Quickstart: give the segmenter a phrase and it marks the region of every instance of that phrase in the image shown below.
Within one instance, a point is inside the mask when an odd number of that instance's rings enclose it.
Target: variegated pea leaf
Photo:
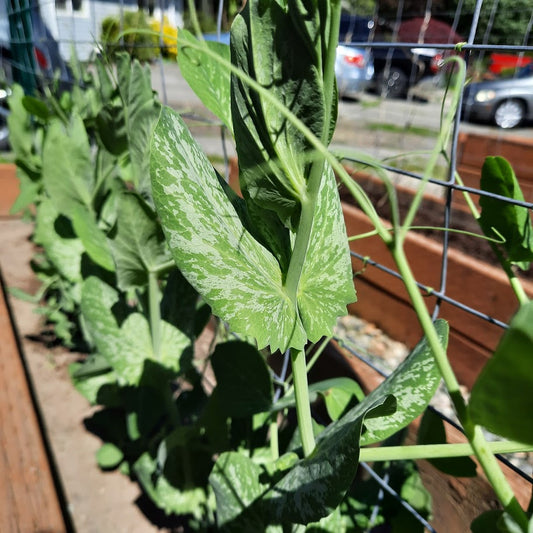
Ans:
[[[232,531],[262,531],[267,524],[274,525],[292,523],[304,524],[317,521],[333,512],[340,503],[353,481],[358,466],[359,438],[365,417],[381,417],[393,412],[395,404],[394,397],[387,397],[359,412],[359,416],[348,424],[337,424],[329,439],[322,439],[310,456],[296,463],[290,462],[287,470],[275,472],[276,477],[283,476],[271,486],[264,477],[262,468],[245,455],[232,452],[222,454],[217,461],[210,477],[210,482],[216,494],[219,526],[223,525]],[[266,465],[267,470],[272,470],[272,465]]]
[[[116,204],[117,213],[116,228],[110,241],[114,260],[116,265],[118,286],[121,290],[137,287],[147,286],[149,273],[156,270],[161,264],[168,262],[171,258],[166,245],[161,227],[153,210],[140,196],[132,192],[124,192],[117,197]]]
[[[132,313],[124,317],[120,310],[119,295],[113,288],[95,277],[89,277],[83,282],[81,308],[87,331],[97,350],[107,361],[121,380],[128,384],[137,385],[142,375],[145,360],[153,360],[179,373],[181,358],[191,344],[191,339],[175,327],[164,321],[160,323],[161,343],[159,355],[154,354],[149,324],[145,317],[139,313]]]
[[[62,276],[71,282],[81,282],[81,258],[84,251],[84,247],[81,241],[74,233],[71,222],[67,217],[60,215],[55,206],[56,202],[47,198],[43,198],[37,211],[35,231],[34,239],[35,243],[42,246],[48,259]]]
[[[181,73],[187,82],[205,106],[219,118],[231,132],[232,128],[230,97],[230,72],[225,66],[214,60],[202,51],[204,47],[218,55],[229,62],[230,58],[229,45],[213,41],[207,41],[201,42],[186,30],[180,29],[178,37],[179,52],[177,58]]]
[[[226,194],[211,165],[177,113],[164,107],[152,138],[151,169],[154,201],[173,256],[180,270],[212,308],[214,313],[230,324],[234,331],[255,338],[260,348],[270,346],[273,351],[290,347],[302,349],[308,338],[316,342],[321,336],[329,334],[337,316],[344,314],[346,305],[355,299],[348,248],[335,181],[331,169],[324,174],[318,194],[307,257],[302,268],[296,303],[291,298],[284,287],[284,274],[274,256],[253,237]]]
[[[367,445],[382,441],[405,427],[423,412],[433,397],[441,380],[441,375],[435,361],[434,354],[424,336],[407,357],[384,382],[368,395],[363,402],[354,408],[355,414],[367,404],[371,405],[376,399],[388,394],[394,394],[397,400],[397,408],[395,413],[390,416],[380,419],[370,419],[365,422],[366,429],[361,438],[361,446]],[[448,324],[444,319],[438,319],[434,324],[442,344],[446,350],[449,330]],[[324,433],[320,438],[326,438],[329,431],[328,427]]]

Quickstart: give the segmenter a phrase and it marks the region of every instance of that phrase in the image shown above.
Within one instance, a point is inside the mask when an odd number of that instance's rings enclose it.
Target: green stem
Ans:
[[[474,453],[493,489],[505,509],[526,532],[527,530],[527,517],[517,500],[496,459],[492,453],[480,427],[473,424],[469,416],[464,398],[461,393],[458,382],[447,357],[446,351],[440,341],[423,298],[417,287],[415,279],[409,265],[402,246],[396,243],[391,252],[404,283],[427,340],[433,352],[437,364],[447,388],[459,419]]]
[[[294,386],[298,424],[302,444],[305,457],[308,457],[313,451],[315,447],[315,442],[313,430],[308,387],[305,354],[304,350],[299,350],[291,349],[291,355],[292,371],[294,379]]]
[[[469,443],[460,443],[456,444],[443,444],[400,446],[390,446],[367,448],[360,449],[360,461],[371,462],[377,462],[401,460],[409,460],[430,459],[471,456],[475,453]],[[488,448],[492,454],[527,452],[533,451],[533,446],[515,442],[505,441],[500,442],[488,442]]]
[[[277,413],[272,414],[272,420],[270,423],[270,445],[272,460],[275,461],[279,458],[279,446],[277,417]]]
[[[161,333],[160,329],[161,325],[159,289],[157,272],[149,272],[148,296],[149,302],[149,317],[152,340],[153,351],[156,358],[160,358],[161,342]]]
[[[322,354],[332,338],[331,336],[324,338],[322,342],[318,348],[314,353],[309,361],[306,366],[306,372],[309,373],[312,368]],[[294,387],[291,385],[285,392],[285,397],[291,394]],[[287,384],[290,384],[292,380],[292,376],[289,376],[286,381]],[[306,356],[308,355],[306,352]]]

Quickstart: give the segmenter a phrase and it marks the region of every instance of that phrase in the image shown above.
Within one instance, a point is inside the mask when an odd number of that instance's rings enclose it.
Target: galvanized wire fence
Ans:
[[[341,103],[342,118],[372,109],[372,129],[364,130],[364,123],[354,121],[345,127],[363,131],[365,145],[361,147],[343,139],[342,146],[369,151],[376,157],[388,158],[392,152],[407,148],[410,152],[419,147],[403,146],[402,137],[412,135],[412,126],[429,120],[426,115],[420,116],[426,99],[434,103],[444,96],[447,81],[455,75],[454,69],[442,69],[440,73],[420,72],[420,58],[427,52],[437,52],[443,57],[459,53],[467,63],[469,77],[480,77],[494,53],[518,65],[533,61],[533,6],[496,0],[443,2],[426,1],[424,5],[400,1],[377,3],[371,10],[366,2],[346,2],[349,14],[364,16],[373,21],[366,39],[350,38],[350,46],[361,47],[377,56],[379,51],[386,50],[386,62],[382,79],[386,83],[375,88],[375,93],[362,93],[358,102]],[[31,0],[0,0],[0,40],[2,67],[7,78],[12,77],[30,90],[45,84],[44,78],[57,78],[57,67],[62,82],[71,83],[67,65],[73,53],[80,61],[89,63],[99,49],[98,43],[102,35],[102,21],[112,15],[118,20],[120,29],[124,28],[126,11],[137,10],[137,3],[126,0],[112,2],[97,0],[60,0],[35,2]],[[450,236],[454,228],[454,200],[464,192],[476,197],[490,197],[532,210],[531,198],[521,201],[500,196],[458,182],[457,163],[460,133],[467,128],[502,142],[508,138],[508,132],[491,125],[468,125],[457,112],[446,151],[448,161],[443,174],[438,177],[424,175],[420,163],[416,169],[396,166],[387,159],[382,167],[393,181],[402,178],[402,184],[415,190],[426,179],[434,192],[443,199],[440,227],[442,252],[440,262],[430,267],[439,272],[439,284],[432,287],[421,281],[417,285],[426,296],[434,318],[440,317],[443,304],[459,309],[484,323],[490,323],[503,331],[508,327],[506,321],[486,313],[472,302],[450,296],[448,264],[451,249]],[[159,90],[162,101],[183,109],[191,108],[191,100],[180,101],[179,85],[175,85],[176,67],[158,54],[153,59],[153,71],[161,81]],[[411,60],[411,71],[405,83],[408,89],[402,100],[387,100],[387,76],[394,72],[394,53],[402,50]],[[162,31],[157,44],[163,45],[163,24],[182,27],[184,17],[182,1],[158,0],[146,7]],[[380,498],[386,492],[401,501],[429,532],[436,530],[391,488],[386,474],[379,476],[364,462],[361,467],[382,487]],[[369,271],[378,270],[391,278],[401,278],[396,270],[354,250],[353,256],[361,261]],[[228,155],[233,153],[231,144],[222,132],[222,139],[208,142],[205,150],[222,154],[227,168]],[[203,2],[201,6],[210,8],[220,38],[225,11],[224,3]],[[363,364],[368,365],[381,375],[385,375],[365,353],[337,338],[338,342]],[[499,457],[528,483],[533,484],[531,467],[524,463],[517,467],[506,458]],[[512,136],[533,138],[531,121],[522,123]],[[402,24],[413,17],[420,21],[415,33],[402,34]],[[432,33],[432,21],[447,21],[447,34]],[[431,145],[435,139],[426,131],[415,136],[423,146]],[[286,357],[279,380],[285,380],[289,361]],[[436,411],[446,423],[461,428],[445,414]],[[397,137],[391,141],[384,138],[394,125]],[[347,156],[347,162],[364,164],[366,160]],[[503,19],[510,21],[507,29],[500,24]],[[533,142],[529,161],[533,167]],[[148,45],[141,42],[132,45],[141,48]],[[437,105],[432,108],[438,114],[441,108]],[[389,124],[392,111],[395,124]],[[388,24],[377,27],[383,19]]]

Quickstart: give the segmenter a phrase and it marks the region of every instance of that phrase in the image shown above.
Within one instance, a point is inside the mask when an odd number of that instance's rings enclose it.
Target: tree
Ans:
[[[533,37],[529,36],[528,42],[524,42],[528,24],[532,15],[532,9],[531,0],[486,0],[482,5],[475,42],[496,45],[502,44],[509,45],[532,45]],[[459,25],[459,33],[468,36],[472,22],[476,0],[464,0]]]

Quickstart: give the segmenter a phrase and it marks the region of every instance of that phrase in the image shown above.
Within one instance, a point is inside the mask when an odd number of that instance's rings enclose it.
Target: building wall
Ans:
[[[66,0],[66,9],[56,8],[57,27],[59,36],[60,49],[62,56],[66,59],[70,59],[73,42],[79,60],[84,61],[88,60],[96,47],[96,43],[100,38],[102,21],[107,17],[119,15],[121,11],[137,11],[137,0],[122,0],[121,2],[104,0],[82,0],[80,11],[73,11],[71,2]],[[178,0],[178,9],[175,8],[175,3],[171,0],[166,0],[164,12],[171,24],[174,23],[177,27],[181,26],[182,18],[179,8],[184,4]],[[154,18],[161,19],[161,10],[155,9]]]

